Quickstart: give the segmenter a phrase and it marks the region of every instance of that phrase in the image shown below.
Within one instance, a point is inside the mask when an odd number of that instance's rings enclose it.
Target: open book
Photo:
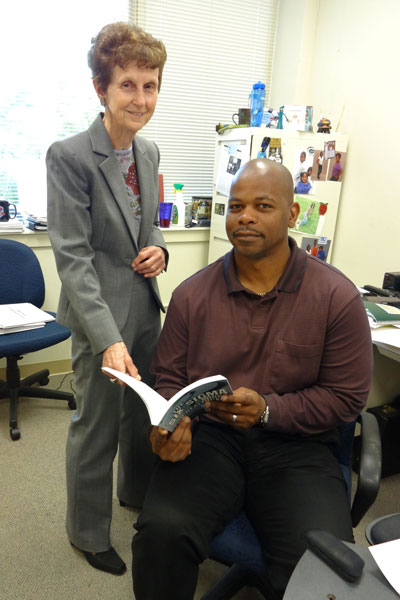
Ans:
[[[165,399],[148,385],[134,378],[129,375],[107,367],[101,369],[107,372],[124,382],[129,386],[141,397],[147,408],[150,418],[151,424],[161,427],[171,432],[174,430],[183,416],[193,417],[204,411],[204,402],[211,401],[219,400],[222,394],[232,394],[231,386],[226,378],[220,375],[203,378],[187,386],[178,392],[168,400]]]

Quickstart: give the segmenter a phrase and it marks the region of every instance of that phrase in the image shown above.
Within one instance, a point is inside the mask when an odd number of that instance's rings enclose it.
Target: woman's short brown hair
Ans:
[[[92,38],[92,45],[88,53],[88,65],[92,72],[93,80],[97,81],[102,91],[105,92],[110,82],[113,68],[117,65],[124,69],[132,61],[136,62],[139,67],[159,69],[158,86],[160,90],[163,69],[167,56],[165,47],[162,41],[156,39],[138,26],[123,22],[116,22],[104,26],[96,37]]]

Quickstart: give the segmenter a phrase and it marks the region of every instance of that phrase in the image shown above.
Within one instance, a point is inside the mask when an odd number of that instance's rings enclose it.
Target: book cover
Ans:
[[[47,231],[47,225],[35,222],[30,220],[26,220],[25,223],[26,227],[33,231]]]
[[[176,427],[183,416],[188,416],[191,418],[205,411],[204,405],[206,401],[214,401],[219,400],[222,394],[229,394],[233,392],[227,379],[220,375],[203,378],[187,386],[178,392],[168,401],[149,386],[143,382],[136,379],[125,373],[120,372],[105,366],[102,370],[108,372],[128,385],[141,397],[147,408],[152,426],[153,424],[172,432]]]

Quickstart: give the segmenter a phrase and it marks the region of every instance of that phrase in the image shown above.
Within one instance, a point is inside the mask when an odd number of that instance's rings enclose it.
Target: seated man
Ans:
[[[343,540],[353,541],[347,492],[339,464],[332,452],[338,444],[337,424],[355,419],[367,401],[371,375],[372,351],[369,327],[358,289],[338,270],[305,254],[288,235],[288,227],[295,225],[300,206],[293,202],[292,176],[284,166],[266,159],[256,159],[247,163],[233,178],[225,229],[234,249],[181,284],[174,292],[152,366],[158,392],[168,399],[182,387],[202,377],[218,374],[228,377],[234,393],[208,405],[208,410],[194,424],[185,416],[172,434],[155,427],[151,432],[152,449],[159,457],[133,539],[133,581],[136,600],[189,600],[195,593],[199,564],[208,556],[210,540],[243,508],[257,532],[268,566],[268,573],[277,598],[281,598],[294,567],[306,548],[301,533],[314,527],[330,531]]]

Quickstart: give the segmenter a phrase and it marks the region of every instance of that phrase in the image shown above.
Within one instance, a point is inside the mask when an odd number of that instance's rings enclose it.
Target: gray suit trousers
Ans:
[[[143,403],[130,388],[125,388],[113,383],[101,372],[102,354],[93,356],[89,342],[83,334],[72,332],[72,354],[76,393],[77,409],[72,418],[68,435],[66,452],[67,472],[67,532],[72,543],[82,550],[93,552],[107,551],[110,547],[110,529],[112,513],[113,461],[119,448],[117,488],[118,497],[131,506],[141,506],[154,462],[149,440],[150,423],[147,411]],[[137,277],[137,283],[134,287],[128,319],[121,333],[124,341],[144,381],[151,385],[152,380],[148,370],[160,330],[160,320],[159,309],[148,284],[143,278]]]

